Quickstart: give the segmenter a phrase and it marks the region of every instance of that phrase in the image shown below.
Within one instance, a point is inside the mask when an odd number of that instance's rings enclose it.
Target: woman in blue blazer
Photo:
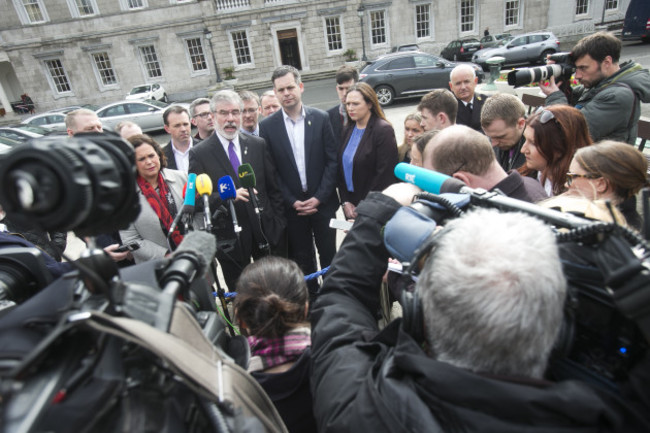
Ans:
[[[346,109],[349,120],[338,155],[339,164],[337,185],[344,213],[347,219],[354,219],[356,215],[356,206],[371,191],[381,191],[391,184],[396,182],[394,175],[394,168],[398,161],[398,155],[397,144],[393,127],[386,119],[373,88],[365,83],[357,83],[350,88],[346,97]]]

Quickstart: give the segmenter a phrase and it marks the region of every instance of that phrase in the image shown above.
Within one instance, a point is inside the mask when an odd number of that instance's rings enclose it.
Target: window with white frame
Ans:
[[[200,72],[208,70],[206,59],[201,37],[191,38],[185,39],[185,43],[187,48],[187,52],[192,72]]]
[[[589,0],[576,0],[576,15],[584,15],[588,13]]]
[[[121,8],[124,11],[143,9],[147,7],[148,7],[148,5],[147,0],[119,0]]]
[[[383,44],[387,43],[387,33],[385,11],[383,10],[376,11],[370,11],[370,16],[371,43],[373,45]]]
[[[505,2],[505,21],[504,23],[505,27],[519,26],[520,8],[520,0],[509,0]]]
[[[606,4],[605,9],[608,10],[617,10],[618,8],[618,0],[606,0]]]
[[[415,18],[416,38],[427,38],[431,37],[431,4],[420,4],[415,6]]]
[[[72,16],[75,18],[87,17],[96,15],[98,12],[98,8],[95,0],[67,0]]]
[[[54,91],[58,94],[62,94],[71,92],[70,82],[60,59],[53,59],[43,60],[48,74],[48,79]]]
[[[342,33],[341,28],[340,20],[340,16],[334,16],[332,17],[325,17],[325,26],[327,45],[329,51],[338,51],[343,49]]]
[[[146,76],[150,79],[162,77],[161,65],[156,52],[154,45],[144,45],[138,47],[141,62],[145,72]]]
[[[462,0],[460,3],[460,28],[461,32],[473,32],[475,28],[475,23],[476,7],[475,0]]]
[[[49,21],[48,15],[42,0],[13,0],[14,6],[22,24],[32,24],[43,23]]]
[[[246,65],[252,63],[252,56],[250,48],[246,30],[239,30],[230,32],[230,34],[234,56],[234,58],[236,65]]]
[[[117,79],[109,56],[107,52],[97,52],[91,54],[93,61],[93,66],[97,76],[100,88],[105,88],[117,85]]]

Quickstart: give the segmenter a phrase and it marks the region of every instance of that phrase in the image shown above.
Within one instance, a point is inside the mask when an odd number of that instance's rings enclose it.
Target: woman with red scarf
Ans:
[[[131,252],[136,263],[164,257],[169,252],[169,248],[175,249],[182,240],[182,236],[177,227],[168,239],[169,229],[177,213],[183,205],[183,188],[187,181],[187,174],[179,171],[166,168],[166,161],[164,153],[157,142],[147,135],[136,135],[129,138],[135,149],[138,191],[141,210],[137,219],[125,230],[119,231],[123,244],[138,243],[140,248]]]

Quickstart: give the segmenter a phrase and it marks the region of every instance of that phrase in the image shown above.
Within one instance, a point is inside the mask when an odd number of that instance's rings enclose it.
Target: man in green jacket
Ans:
[[[570,104],[581,110],[585,117],[593,140],[597,141],[608,139],[627,142],[634,145],[637,135],[637,125],[640,115],[640,102],[650,103],[650,73],[639,64],[631,61],[619,65],[621,43],[619,39],[607,32],[599,32],[583,38],[575,46],[570,55],[576,67],[575,78],[582,84],[574,88],[569,101],[565,95],[558,87],[561,83],[556,84],[553,77],[547,85],[540,84],[540,88],[547,96],[546,105],[561,104]]]

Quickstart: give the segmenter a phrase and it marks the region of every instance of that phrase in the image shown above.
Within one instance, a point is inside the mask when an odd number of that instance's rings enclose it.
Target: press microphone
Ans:
[[[232,178],[228,175],[227,175],[220,178],[218,182],[218,190],[220,198],[224,201],[228,201],[229,205],[235,233],[236,233],[239,238],[239,233],[242,230],[238,223],[237,216],[235,210],[234,203],[236,196],[236,190],[234,182]]]
[[[254,171],[252,167],[249,163],[244,163],[239,166],[238,170],[238,174],[239,180],[241,185],[248,190],[251,201],[255,210],[255,213],[259,215],[260,211],[256,195],[255,194],[254,189],[256,186],[256,179]]]
[[[199,174],[196,179],[196,189],[199,195],[203,198],[204,210],[204,218],[205,228],[207,232],[211,232],[212,230],[211,214],[209,204],[209,197],[213,191],[213,187],[212,182],[210,178],[207,174]]]
[[[176,228],[178,224],[184,216],[190,214],[190,215],[194,213],[195,206],[196,186],[195,184],[197,175],[193,173],[188,174],[188,179],[186,187],[185,192],[184,202],[182,208],[178,212],[175,218],[170,227],[167,238],[171,235]]]
[[[434,194],[449,193],[458,193],[471,192],[464,183],[459,180],[441,173],[405,163],[400,163],[395,166],[394,173],[396,177],[404,181],[415,185],[423,190]]]
[[[194,231],[187,234],[177,249],[171,256],[171,260],[169,265],[164,271],[160,280],[160,284],[164,291],[175,294],[181,291],[186,291],[194,279],[204,275],[215,255],[216,251],[216,240],[213,235],[199,231]]]

